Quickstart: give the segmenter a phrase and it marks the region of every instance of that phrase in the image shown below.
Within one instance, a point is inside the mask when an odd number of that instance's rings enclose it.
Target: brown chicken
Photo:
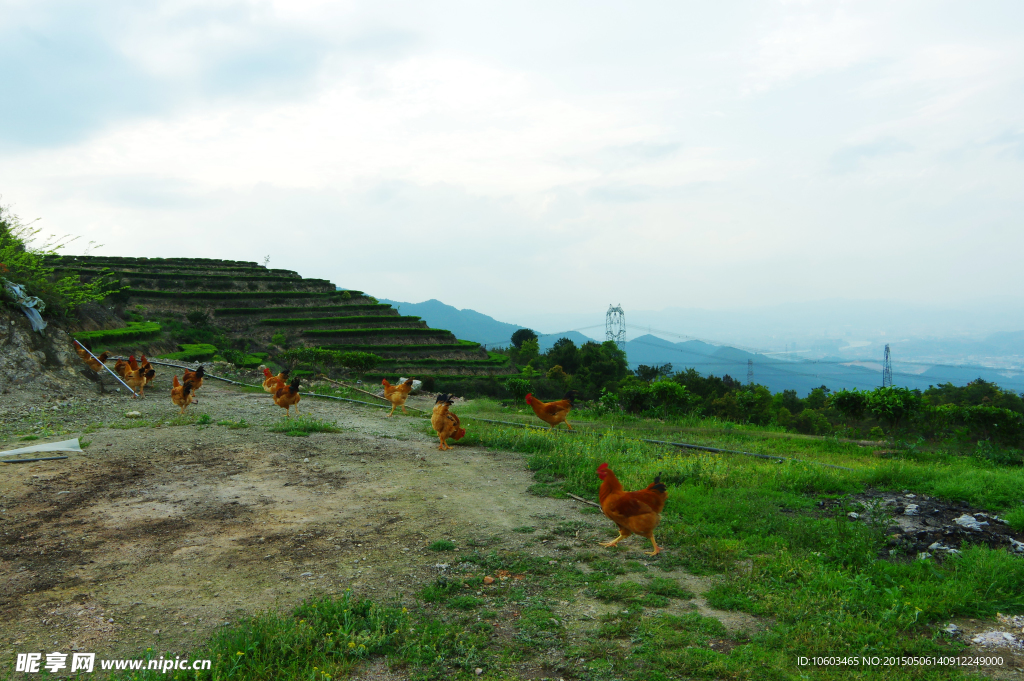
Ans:
[[[448,410],[454,401],[453,396],[446,394],[439,394],[437,398],[431,416],[431,425],[438,434],[440,442],[438,449],[443,451],[451,448],[446,441],[449,437],[459,441],[465,434],[465,429],[461,428],[458,416]]]
[[[76,352],[83,361],[94,371],[99,372],[103,369],[103,364],[111,354],[105,351],[99,355],[95,359],[90,355],[91,349],[88,345],[77,342],[73,342],[73,346]]]
[[[264,390],[269,393],[274,394],[279,388],[287,386],[288,370],[283,370],[276,376],[272,375],[269,369],[263,366],[263,370],[265,378],[262,385]]]
[[[290,385],[281,387],[276,391],[273,398],[276,405],[287,409],[287,415],[290,419],[290,410],[291,406],[295,406],[297,415],[299,413],[297,405],[301,398],[299,391],[300,377],[295,377]]]
[[[119,359],[115,363],[114,370],[123,380],[126,373],[130,367],[129,362],[124,360]],[[133,357],[129,358],[134,361]]]
[[[139,366],[134,356],[129,356],[129,368],[125,371],[124,379],[125,383],[144,398],[144,389],[147,384],[152,382],[155,377],[155,371],[151,368],[147,370]]]
[[[572,426],[566,421],[566,417],[574,405],[575,397],[579,392],[575,390],[570,390],[562,400],[545,403],[533,397],[531,393],[526,394],[526,402],[530,405],[537,416],[542,420],[548,423],[552,429],[560,423],[564,423],[572,431]]]
[[[619,536],[610,542],[601,543],[602,546],[616,546],[618,542],[632,534],[638,534],[650,539],[654,551],[647,554],[653,556],[661,552],[653,536],[653,531],[660,522],[660,514],[664,507],[667,498],[666,487],[660,480],[660,475],[644,490],[629,492],[624,491],[621,484],[605,462],[597,468],[597,475],[602,481],[599,493],[600,506],[605,515],[619,527]]]
[[[200,365],[195,371],[187,370],[183,371],[182,382],[190,382],[193,386],[192,391],[194,395],[199,388],[203,386],[203,380],[205,373],[204,365]],[[198,404],[198,399],[197,397],[193,400]]]
[[[387,416],[389,417],[393,415],[396,408],[400,406],[404,414],[408,414],[405,407],[405,403],[412,389],[413,383],[413,379],[410,378],[403,383],[393,386],[385,379],[381,380],[384,387],[384,397],[393,404],[392,409]]]
[[[173,378],[173,386],[171,390],[171,397],[173,404],[180,407],[180,414],[183,414],[186,408],[193,402],[192,387],[192,383],[186,382],[183,386],[180,382],[176,374]]]

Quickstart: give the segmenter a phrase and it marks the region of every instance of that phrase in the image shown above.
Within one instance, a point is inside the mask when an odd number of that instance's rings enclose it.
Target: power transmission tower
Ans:
[[[610,306],[606,314],[606,340],[614,340],[621,351],[625,352],[626,334],[625,316],[621,306]]]
[[[890,355],[890,348],[888,343],[885,347],[883,367],[882,378],[882,387],[892,387],[892,371]]]
[[[747,368],[747,384],[752,386],[753,380],[753,363],[752,359],[748,359]]]

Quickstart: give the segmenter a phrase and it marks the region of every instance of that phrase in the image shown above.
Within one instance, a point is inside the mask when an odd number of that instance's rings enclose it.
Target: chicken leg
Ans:
[[[632,533],[631,531],[621,527],[619,527],[619,536],[612,540],[608,542],[600,542],[599,545],[606,547],[615,547],[618,543],[620,541],[630,536]]]

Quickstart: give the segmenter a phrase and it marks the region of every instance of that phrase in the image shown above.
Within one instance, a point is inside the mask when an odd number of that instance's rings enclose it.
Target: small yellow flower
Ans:
[[[239,651],[235,654],[239,656],[243,655],[245,654],[241,651]]]
[[[403,613],[407,613],[408,612],[407,608],[403,607],[402,610]]]
[[[359,647],[360,648],[364,648],[367,647],[363,644],[360,644]]]
[[[353,642],[349,642],[349,648],[355,648],[356,644]]]

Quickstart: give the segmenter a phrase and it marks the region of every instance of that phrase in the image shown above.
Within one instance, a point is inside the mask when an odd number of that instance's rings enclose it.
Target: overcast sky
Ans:
[[[416,302],[432,298],[522,324],[533,313],[603,313],[611,302],[630,310],[671,307],[734,308],[839,298],[963,304],[995,294],[1020,296],[1024,230],[1024,3],[979,1],[521,2],[60,2],[0,0],[0,199],[24,219],[42,217],[41,227],[106,244],[99,254],[261,260],[383,297]]]

